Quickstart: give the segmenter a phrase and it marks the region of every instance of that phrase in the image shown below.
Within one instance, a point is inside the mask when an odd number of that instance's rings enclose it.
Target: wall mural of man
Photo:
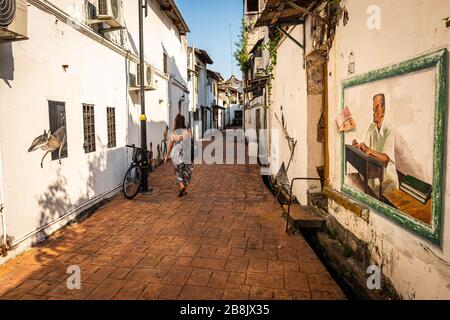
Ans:
[[[373,122],[369,127],[364,142],[360,143],[356,140],[353,141],[353,146],[359,149],[368,155],[371,156],[380,161],[385,165],[384,179],[382,182],[382,193],[388,193],[399,189],[399,178],[396,170],[395,149],[395,139],[392,127],[385,118],[386,114],[386,101],[384,93],[381,93],[374,96],[373,101]],[[379,189],[379,179],[369,179],[369,187],[374,191]]]

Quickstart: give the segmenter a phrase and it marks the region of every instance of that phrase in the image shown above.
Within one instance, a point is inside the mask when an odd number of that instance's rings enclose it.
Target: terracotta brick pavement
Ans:
[[[155,190],[149,195],[139,195],[134,201],[128,201],[120,193],[91,216],[82,222],[58,231],[46,241],[0,267],[0,299],[176,299],[189,300],[212,299],[235,299],[239,300],[258,299],[345,299],[344,295],[304,239],[298,236],[288,236],[284,231],[284,220],[281,216],[281,209],[263,183],[257,165],[199,165],[195,167],[192,184],[188,191],[188,196],[182,199],[176,198],[176,188],[171,165],[166,163],[150,176],[150,183]],[[81,290],[67,290],[67,267],[77,264],[81,269]]]

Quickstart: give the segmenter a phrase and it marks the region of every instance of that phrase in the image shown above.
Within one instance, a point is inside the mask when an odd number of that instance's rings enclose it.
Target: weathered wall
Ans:
[[[285,126],[289,135],[297,141],[297,145],[291,166],[288,171],[289,180],[298,177],[310,177],[317,178],[316,166],[323,165],[323,149],[321,144],[317,142],[317,126],[322,106],[321,95],[308,96],[307,89],[307,77],[303,62],[303,50],[290,39],[285,38],[280,42],[277,52],[277,64],[274,71],[275,79],[273,83],[273,94],[270,110],[271,114],[268,118],[270,130],[280,130],[278,142],[272,133],[271,145],[279,144],[279,164],[284,163],[288,165],[291,154],[288,144],[284,136],[280,122],[284,115]],[[294,187],[294,194],[305,205],[307,201],[307,191],[320,192],[320,184],[316,182],[310,182],[298,181]],[[303,42],[303,24],[291,29],[290,34],[301,43]],[[276,174],[279,168],[272,165],[272,174]],[[307,48],[311,46],[307,38]],[[309,31],[309,22],[306,27]]]
[[[339,113],[340,97],[339,87],[342,81],[349,77],[348,68],[350,53],[354,56],[356,74],[361,74],[410,59],[420,55],[446,47],[450,49],[450,29],[446,29],[442,20],[449,7],[448,0],[434,0],[430,1],[410,0],[391,1],[387,0],[348,0],[343,2],[348,10],[350,19],[347,25],[338,27],[333,47],[330,53],[329,70],[329,93],[330,119],[329,126],[330,176],[332,188],[340,190],[340,138],[334,121]],[[450,299],[450,223],[448,206],[450,198],[450,175],[446,175],[443,215],[443,240],[442,247],[436,246],[374,211],[371,211],[367,222],[330,200],[330,213],[346,228],[361,240],[367,243],[374,263],[382,268],[383,274],[390,279],[398,292],[406,299]],[[367,10],[370,5],[377,5],[381,10],[381,30],[369,30],[367,26]],[[412,147],[419,156],[427,156],[425,151],[423,155],[419,144],[431,133],[426,130],[421,134],[410,127],[410,135],[416,136],[418,145]],[[366,104],[353,107],[354,113],[360,112],[359,108],[371,108],[370,99]],[[403,92],[420,91],[422,87],[402,88]],[[403,110],[404,120],[411,118],[411,114]],[[447,156],[445,167],[449,167],[449,160]],[[449,141],[447,132],[447,151]]]

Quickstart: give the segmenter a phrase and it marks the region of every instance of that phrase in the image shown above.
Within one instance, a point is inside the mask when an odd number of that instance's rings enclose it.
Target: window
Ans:
[[[86,153],[96,152],[95,131],[94,108],[94,107],[95,106],[91,105],[84,104],[83,107],[83,115],[84,137],[84,144],[83,146]]]
[[[107,110],[107,124],[108,144],[108,148],[112,148],[116,147],[116,129],[115,112],[115,108],[108,107]]]
[[[68,157],[67,138],[64,139],[64,137],[67,137],[66,124],[66,118],[65,103],[63,102],[52,101],[48,101],[49,109],[49,115],[50,131],[54,136],[58,136],[61,141],[66,141],[61,151],[61,159]],[[59,148],[52,153],[52,160],[59,160]],[[60,130],[61,134],[56,131]]]
[[[163,63],[164,73],[167,74],[168,74],[168,57],[166,53],[163,53]]]
[[[259,0],[247,0],[247,12],[259,12]]]

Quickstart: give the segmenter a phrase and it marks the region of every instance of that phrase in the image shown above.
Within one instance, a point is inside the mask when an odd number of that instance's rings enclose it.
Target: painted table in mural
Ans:
[[[423,222],[428,225],[431,225],[432,215],[432,200],[430,200],[425,204],[423,204],[411,196],[404,192],[400,190],[396,190],[389,193],[384,194],[384,196],[390,203],[394,207],[398,210],[418,220]]]
[[[357,148],[351,145],[345,145],[345,153],[346,165],[345,174],[347,174],[347,167],[349,162],[353,166],[364,179],[364,192],[369,195],[369,180],[377,178],[383,181],[384,179],[384,166],[382,162],[366,154]],[[378,197],[382,200],[382,187],[380,182],[379,194]]]

